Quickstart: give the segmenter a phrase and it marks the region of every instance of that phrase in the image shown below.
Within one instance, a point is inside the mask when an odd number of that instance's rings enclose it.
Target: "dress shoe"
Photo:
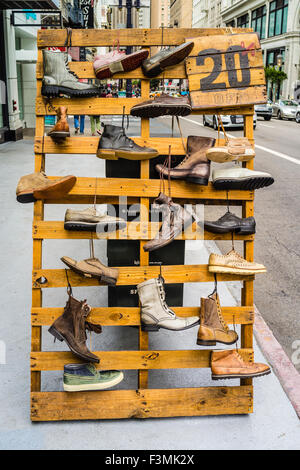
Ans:
[[[242,162],[252,160],[255,156],[255,152],[252,146],[247,138],[233,138],[228,140],[225,146],[216,146],[208,150],[206,155],[209,160],[219,163],[224,163],[233,161]]]
[[[225,255],[211,254],[209,260],[209,264],[208,268],[209,272],[214,273],[232,274],[243,275],[255,275],[261,273],[266,273],[267,271],[264,265],[253,262],[249,262],[239,255],[235,250],[231,250],[228,254]]]
[[[274,178],[268,173],[257,171],[239,167],[234,168],[218,169],[213,171],[212,179],[214,188],[221,190],[250,190],[250,191],[272,185],[274,182]]]
[[[87,278],[94,278],[98,279],[106,284],[111,286],[115,286],[119,275],[119,270],[115,268],[107,267],[101,263],[99,259],[95,258],[92,258],[78,262],[69,257],[62,257],[61,261],[69,267],[73,271]]]
[[[152,57],[144,61],[142,65],[142,69],[145,76],[149,78],[153,78],[159,75],[168,67],[177,65],[181,62],[189,55],[192,50],[194,46],[194,42],[187,42],[174,48],[169,48],[163,49],[156,54]]]
[[[152,99],[138,104],[134,106],[131,110],[131,115],[136,117],[147,118],[154,118],[162,116],[188,116],[192,110],[189,97],[188,96],[178,97],[180,98],[173,97],[163,92],[161,95]]]
[[[242,235],[248,235],[255,234],[256,230],[256,223],[254,217],[244,218],[240,218],[234,214],[228,211],[221,217],[216,221],[213,222],[207,221],[204,222],[204,229],[207,231],[218,234],[227,233],[233,232]]]
[[[98,232],[112,232],[126,228],[127,224],[126,221],[120,218],[111,216],[104,214],[99,213],[96,209],[91,207],[83,210],[77,210],[69,209],[66,211],[64,225],[65,230],[83,231]]]

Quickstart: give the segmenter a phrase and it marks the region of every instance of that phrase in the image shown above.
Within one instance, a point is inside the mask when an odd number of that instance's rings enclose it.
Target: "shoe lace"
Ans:
[[[218,316],[221,323],[226,332],[230,331],[229,330],[229,328],[226,322],[225,321],[221,311],[220,303],[218,298],[218,296],[216,300],[217,310]]]
[[[164,286],[165,282],[163,278],[159,276],[158,281],[159,293],[161,301],[163,307],[166,312],[173,316],[175,316],[175,314],[168,306],[166,302],[165,288]]]
[[[78,76],[74,71],[70,70],[68,61],[68,57],[66,54],[65,59],[65,64],[67,71],[77,79],[79,80],[79,77]]]

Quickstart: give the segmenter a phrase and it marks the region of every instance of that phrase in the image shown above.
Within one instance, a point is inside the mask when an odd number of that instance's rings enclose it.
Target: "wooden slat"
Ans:
[[[96,367],[100,370],[135,370],[139,369],[146,370],[177,369],[210,368],[211,350],[197,350],[191,350],[187,351],[183,350],[170,351],[166,350],[160,351],[95,351],[92,353],[99,357],[100,363]],[[63,370],[65,364],[74,363],[79,363],[83,362],[70,352],[63,352],[33,352],[31,355],[31,369],[35,371],[56,371]],[[240,349],[239,352],[245,361],[253,362],[253,349]]]
[[[227,54],[230,56],[230,66],[228,67],[225,62],[224,53],[222,59],[222,72],[235,69],[240,70],[247,67],[243,66],[237,58],[237,54],[232,52]],[[247,53],[249,64],[247,68],[263,68],[263,61],[261,52],[258,54],[253,55],[252,51]],[[188,57],[186,61],[186,70],[189,75],[193,75],[199,73],[197,62],[197,57]],[[205,61],[201,68],[201,73],[210,73],[212,70],[213,60],[211,59]],[[209,57],[213,56],[215,54],[210,54]]]
[[[249,93],[254,86],[265,86],[265,73],[263,68],[251,69],[251,84]],[[208,76],[208,73],[202,73],[199,72],[195,75],[191,75],[189,78],[189,88],[190,92],[198,91],[200,88],[200,82],[203,78]],[[234,88],[229,84],[229,80],[228,71],[224,71],[219,74],[217,81],[225,84],[227,89],[230,94]],[[201,88],[201,92],[210,91],[208,92],[214,93],[215,90],[202,86]],[[237,69],[237,76],[240,77],[241,73],[241,69]],[[239,89],[239,87],[237,84],[236,88]],[[202,67],[200,71],[202,72]],[[208,72],[211,73],[211,71]]]
[[[163,266],[163,276],[167,284],[203,282],[214,282],[214,275],[208,272],[208,265],[186,265],[184,266]],[[125,285],[137,285],[145,281],[158,277],[160,269],[155,266],[125,267],[119,268],[120,275],[117,284],[118,286]],[[64,269],[56,269],[48,270],[42,269],[33,271],[33,288],[50,288],[67,287],[66,274]],[[72,287],[87,286],[93,286],[104,285],[96,279],[87,279],[69,270],[68,274]],[[248,276],[224,274],[218,274],[218,282],[234,281],[253,280],[255,276]],[[37,281],[42,278],[46,278],[47,282],[41,284]]]
[[[261,45],[257,33],[254,33],[253,30],[246,29],[240,34],[231,34],[219,35],[218,33],[214,36],[213,34],[208,36],[200,37],[194,39],[194,47],[190,55],[192,57],[198,56],[198,54],[208,49],[218,49],[221,53],[225,53],[228,49],[230,47],[237,45],[244,47],[249,50],[255,51],[256,53],[261,50]]]
[[[87,420],[157,418],[235,414],[236,415],[249,414],[253,412],[253,386],[243,387],[217,387],[138,390],[118,390],[110,391],[73,393],[54,392],[31,393],[31,421],[40,421]]]
[[[110,307],[104,307],[102,308],[93,308],[89,316],[89,322],[96,324],[100,324],[104,326],[139,326],[141,323],[140,308]],[[222,307],[222,314],[225,320],[228,324],[232,324],[234,319],[235,324],[240,324],[244,325],[253,323],[254,319],[254,307]],[[37,326],[50,326],[63,313],[64,309],[62,308],[33,308],[31,313],[32,325]],[[186,318],[187,317],[200,315],[200,307],[170,307],[178,316]]]
[[[232,88],[224,93],[224,90],[214,90],[210,93],[204,92],[203,94],[198,91],[193,91],[190,93],[192,105],[195,111],[198,108],[206,108],[204,109],[220,107],[226,108],[234,105],[239,106],[247,104],[250,102],[255,104],[264,103],[267,101],[267,94],[265,86],[254,86],[241,89]],[[228,110],[225,114],[229,114]]]

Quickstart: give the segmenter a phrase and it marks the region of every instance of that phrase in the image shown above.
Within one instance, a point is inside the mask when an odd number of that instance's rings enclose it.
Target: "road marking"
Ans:
[[[255,148],[257,148],[271,154],[296,164],[299,165],[300,165],[300,160],[297,159],[276,151],[257,144],[255,144]],[[183,119],[190,122],[203,127],[203,124],[200,123],[196,121],[186,118],[181,118]],[[227,136],[231,138],[237,138],[237,137],[231,134],[227,133]],[[221,132],[222,134],[224,133],[222,132]]]
[[[270,128],[274,128],[276,127],[272,126],[260,123],[259,126]]]

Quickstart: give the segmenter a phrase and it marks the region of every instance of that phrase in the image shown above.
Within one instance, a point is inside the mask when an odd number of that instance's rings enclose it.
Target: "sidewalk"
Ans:
[[[17,204],[15,198],[15,188],[20,176],[33,171],[33,141],[27,140],[0,146],[0,167],[2,211],[0,215],[1,229],[1,248],[2,281],[0,285],[0,293],[2,301],[2,319],[0,329],[0,340],[5,341],[7,349],[6,365],[0,365],[0,374],[2,386],[0,390],[0,449],[7,449],[144,449],[164,449],[168,450],[185,449],[260,449],[295,450],[300,448],[300,421],[274,373],[254,381],[254,414],[247,416],[233,416],[148,420],[142,421],[137,420],[90,422],[40,423],[31,424],[29,417],[29,373],[31,285],[32,248],[31,227],[33,206]],[[105,162],[92,156],[57,156],[47,157],[46,173],[50,175],[62,175],[74,173],[81,176],[103,176]],[[209,369],[186,370],[150,371],[150,387],[175,387],[179,385],[190,387],[211,385]],[[44,266],[51,269],[61,268],[60,256],[67,255],[78,259],[88,256],[88,241],[48,240],[44,242]],[[100,350],[137,349],[137,331],[132,328],[105,328],[102,336],[93,338],[93,348]],[[150,349],[195,349],[195,329],[179,333],[162,332],[150,335]],[[186,264],[206,264],[210,252],[218,249],[214,243],[187,242]],[[76,298],[87,298],[92,306],[107,306],[107,289],[103,287],[74,288]],[[213,290],[213,284],[186,284],[184,300],[186,306],[197,306],[201,295],[205,296]],[[45,289],[44,306],[62,307],[67,297],[65,289]],[[61,373],[49,372],[42,375],[42,390],[62,390]],[[63,220],[66,206],[46,206],[45,220]],[[225,283],[219,285],[221,302],[223,306],[235,305],[235,300]],[[137,383],[136,371],[125,371],[125,381],[120,385],[122,389],[135,388]],[[54,344],[46,330],[43,335],[43,350],[65,349],[64,345]],[[96,256],[106,262],[106,241],[96,241]],[[263,355],[255,343],[255,360],[265,362]],[[239,283],[233,283],[235,293]],[[232,380],[232,385],[239,384]]]

